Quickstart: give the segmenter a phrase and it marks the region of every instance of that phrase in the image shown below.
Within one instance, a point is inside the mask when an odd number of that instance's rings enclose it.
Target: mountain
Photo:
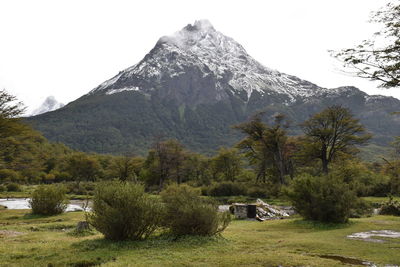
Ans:
[[[156,136],[161,136],[178,139],[192,150],[203,152],[212,152],[220,146],[231,145],[241,137],[231,126],[243,121],[256,112],[264,110],[271,120],[275,113],[284,113],[292,122],[293,127],[292,134],[298,134],[301,130],[296,126],[311,115],[329,105],[340,104],[349,108],[375,136],[373,143],[384,145],[400,132],[400,119],[389,114],[400,109],[400,100],[390,97],[368,95],[355,87],[323,88],[302,79],[265,67],[251,57],[239,43],[217,31],[208,21],[202,20],[188,25],[173,35],[161,37],[153,49],[138,63],[122,71],[78,99],[61,109],[27,119],[50,140],[64,143],[76,149],[106,153],[117,153],[131,151],[142,153],[150,146]]]
[[[32,112],[30,116],[34,116],[59,109],[65,106],[64,104],[57,101],[54,96],[48,96],[45,100],[41,105],[41,106],[36,109]]]

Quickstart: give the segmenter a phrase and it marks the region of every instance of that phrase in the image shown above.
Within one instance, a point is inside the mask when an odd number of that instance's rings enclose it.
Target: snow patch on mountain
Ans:
[[[117,89],[113,89],[106,92],[107,95],[109,95],[122,92],[125,91],[138,91],[140,90],[139,87],[125,87],[123,88]]]
[[[364,97],[366,102],[369,103],[378,101],[389,98],[388,96],[378,95],[365,95]]]
[[[57,101],[54,96],[50,96],[45,99],[45,100],[41,105],[41,106],[34,110],[30,116],[34,116],[48,112],[56,110],[65,106],[64,104]]]

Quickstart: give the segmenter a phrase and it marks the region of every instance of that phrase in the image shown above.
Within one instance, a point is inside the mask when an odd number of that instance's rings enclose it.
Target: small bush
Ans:
[[[6,185],[7,191],[10,192],[18,192],[22,191],[21,188],[22,187],[18,184],[14,183],[10,183]]]
[[[200,188],[201,194],[203,196],[208,196],[210,192],[209,188],[206,186],[204,186]]]
[[[156,199],[149,197],[144,191],[144,187],[138,184],[134,184],[129,182],[124,182],[115,181],[111,182],[105,182],[97,185],[94,196],[92,211],[89,215],[89,221],[92,226],[104,235],[106,239],[113,240],[137,240],[144,239],[151,235],[161,223],[162,213],[162,208],[160,204]]]
[[[390,183],[389,181],[390,187],[390,192],[391,194],[400,195],[400,176],[397,174],[392,174],[392,177],[390,179]]]
[[[170,229],[172,234],[179,236],[186,235],[194,235],[211,236],[221,232],[227,227],[230,222],[230,213],[218,213],[217,206],[208,202],[200,197],[200,191],[193,188],[187,185],[171,185],[162,192],[161,195],[162,199],[165,204],[166,212],[164,219],[164,225]]]
[[[31,199],[29,203],[32,209],[32,214],[45,215],[53,215],[60,214],[64,212],[67,206],[67,201],[64,187],[53,185],[41,185],[35,189],[32,194]]]
[[[268,197],[267,191],[262,187],[252,187],[248,189],[247,195],[254,198],[264,198]]]
[[[394,201],[392,197],[390,197],[388,201],[382,204],[380,212],[380,214],[387,215],[389,215],[400,216],[400,202],[395,200]]]
[[[67,192],[68,194],[85,195],[93,195],[94,190],[95,188],[95,184],[92,182],[82,182],[78,184],[74,182],[70,183],[67,183]]]
[[[380,173],[375,172],[367,168],[367,165],[358,161],[352,160],[345,160],[340,162],[340,164],[335,165],[332,169],[332,174],[338,177],[342,177],[344,182],[348,183],[352,190],[356,192],[358,197],[367,196],[386,196],[390,191],[389,177]]]
[[[0,185],[0,192],[4,192],[8,190],[7,189],[4,185]]]
[[[210,188],[209,195],[214,196],[231,196],[246,195],[246,188],[242,185],[230,182],[224,182],[215,185]]]
[[[4,181],[2,182],[9,181],[14,182],[19,180],[20,178],[20,177],[19,173],[13,170],[9,169],[0,169],[0,181]]]
[[[358,218],[371,216],[373,211],[373,204],[364,200],[358,197],[354,203],[353,207],[351,210],[350,217],[353,218]]]
[[[389,182],[381,182],[376,184],[370,188],[369,193],[368,195],[370,196],[383,197],[387,196],[390,191],[390,186]]]
[[[298,212],[306,219],[324,222],[341,223],[347,222],[354,204],[357,199],[355,194],[341,178],[331,175],[318,177],[309,175],[305,175],[294,180],[288,193],[293,205]]]

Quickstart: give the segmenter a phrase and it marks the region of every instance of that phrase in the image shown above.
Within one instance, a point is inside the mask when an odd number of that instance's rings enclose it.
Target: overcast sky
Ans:
[[[390,90],[377,89],[376,83],[342,74],[340,64],[328,54],[328,50],[353,47],[379,29],[378,25],[367,23],[371,12],[378,9],[388,1],[382,0],[336,0],[332,1],[310,0],[254,0],[250,1],[214,0],[191,1],[179,0],[170,1],[160,0],[133,1],[111,0],[107,1],[89,0],[48,1],[40,0],[6,0],[0,2],[0,88],[5,88],[25,103],[30,110],[39,106],[47,96],[54,95],[57,100],[66,103],[76,99],[119,72],[141,60],[161,36],[171,34],[198,19],[208,19],[217,30],[241,43],[248,53],[265,66],[308,80],[321,86],[330,88],[347,85],[353,85],[371,94],[380,94],[391,95],[400,98],[400,89]]]

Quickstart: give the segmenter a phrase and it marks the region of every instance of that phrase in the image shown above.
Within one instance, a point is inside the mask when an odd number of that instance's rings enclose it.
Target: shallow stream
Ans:
[[[30,209],[29,200],[31,199],[27,198],[9,198],[7,199],[0,199],[0,205],[7,207],[7,209]],[[82,200],[70,200],[69,204],[67,206],[66,212],[77,211],[83,211],[86,203],[86,201]]]

